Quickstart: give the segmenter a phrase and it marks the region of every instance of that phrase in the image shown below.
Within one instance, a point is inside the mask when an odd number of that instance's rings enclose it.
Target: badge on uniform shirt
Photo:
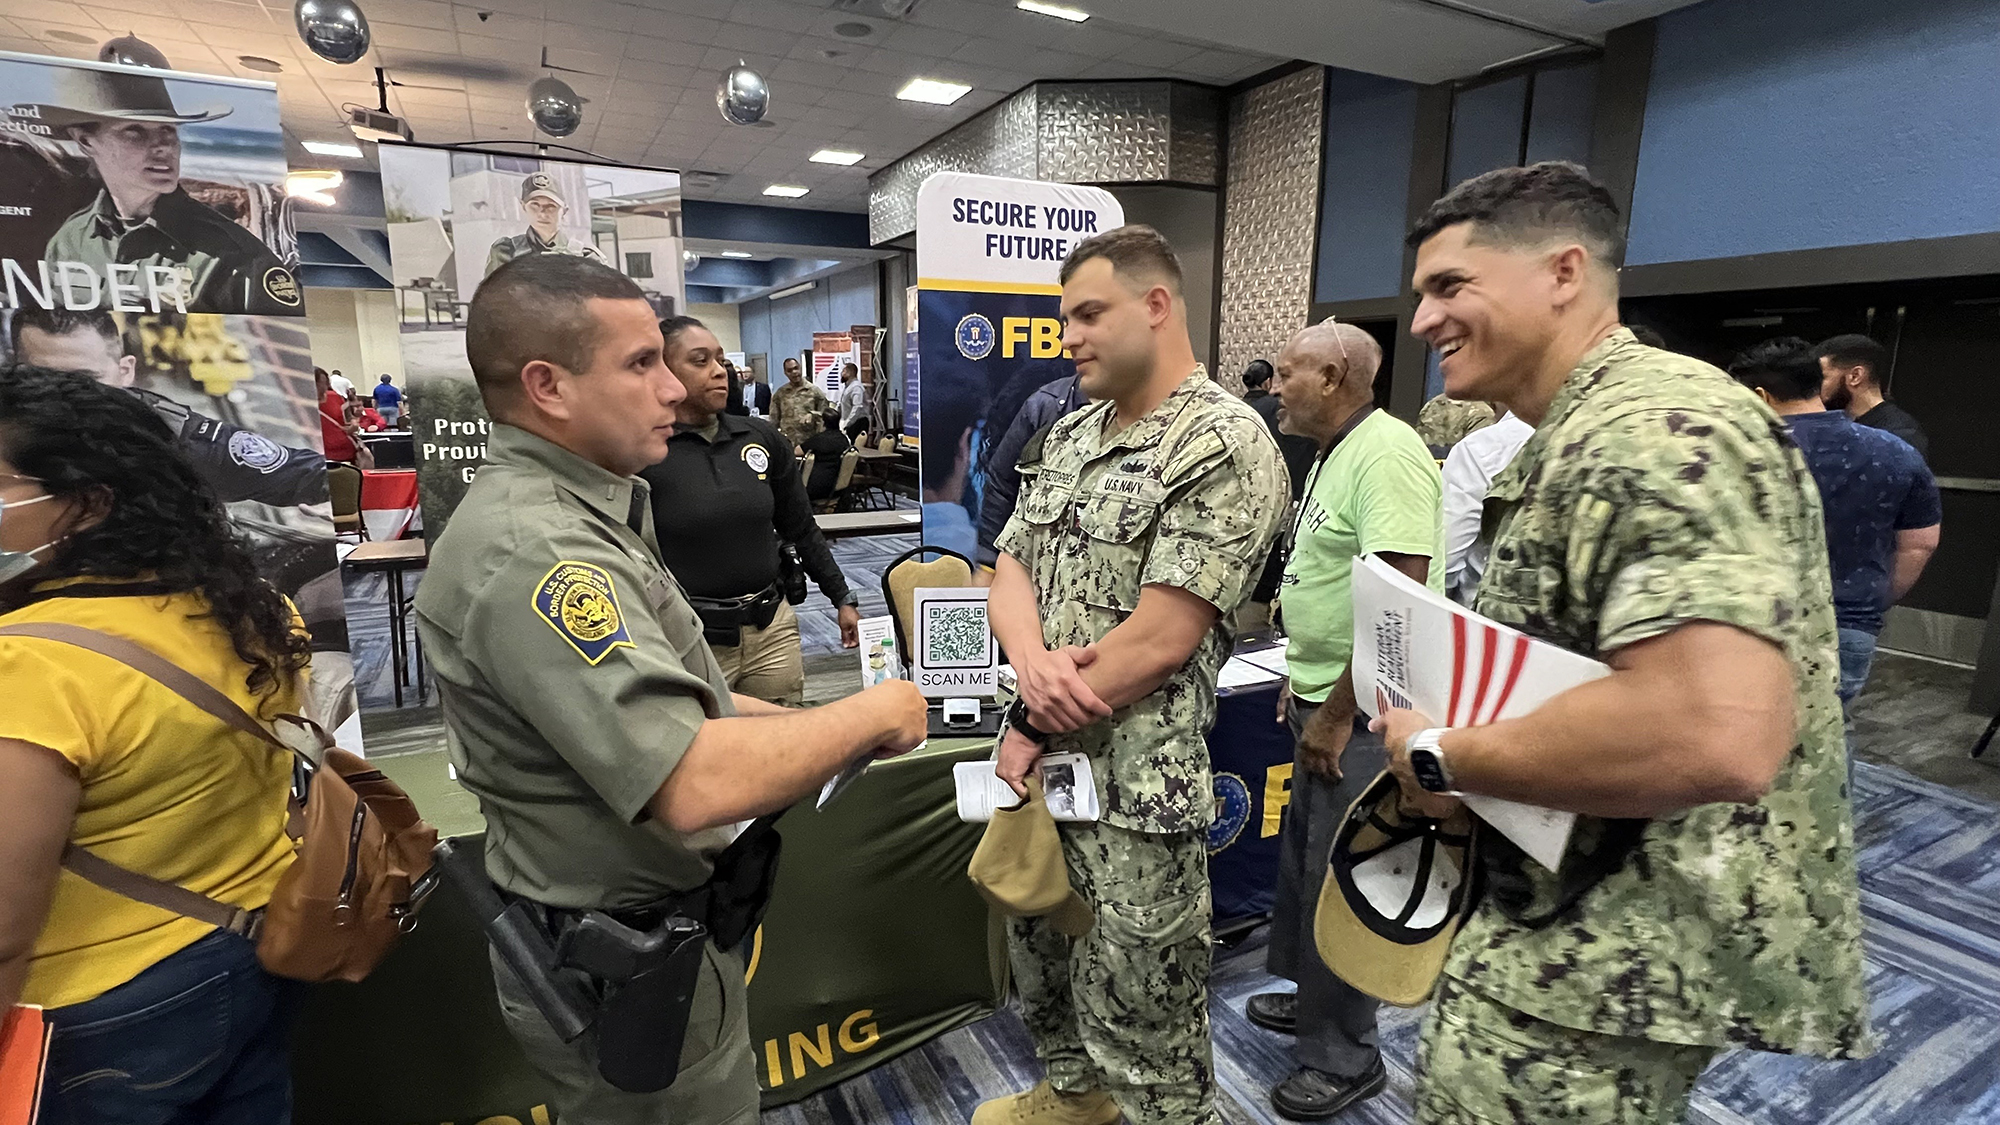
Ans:
[[[262,278],[262,286],[269,297],[285,306],[298,307],[301,303],[300,292],[296,280],[290,272],[281,266],[275,266],[266,270]]]
[[[284,465],[289,460],[289,451],[271,440],[249,430],[238,430],[229,437],[228,449],[231,459],[238,465],[267,474]]]
[[[604,569],[588,563],[565,561],[559,563],[540,581],[532,600],[537,613],[593,667],[602,661],[616,647],[635,647],[623,622],[612,579]]]
[[[764,474],[768,472],[770,464],[770,458],[767,451],[763,446],[756,444],[751,444],[744,447],[741,456],[746,463],[755,473]]]

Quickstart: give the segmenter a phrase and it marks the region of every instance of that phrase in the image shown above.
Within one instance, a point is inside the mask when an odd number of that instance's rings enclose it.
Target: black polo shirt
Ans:
[[[766,420],[722,414],[705,428],[677,427],[666,459],[639,474],[649,483],[661,558],[691,597],[717,599],[762,593],[779,580],[781,543],[793,544],[808,575],[837,606],[853,601],[848,586],[817,525],[789,442]]]

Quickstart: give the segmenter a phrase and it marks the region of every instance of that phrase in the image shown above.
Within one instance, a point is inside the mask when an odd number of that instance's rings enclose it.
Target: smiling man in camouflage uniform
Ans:
[[[1483,833],[1487,893],[1454,942],[1423,1033],[1416,1119],[1424,1124],[1679,1122],[1692,1084],[1718,1049],[1735,1047],[1849,1058],[1869,1051],[1852,823],[1838,701],[1836,644],[1819,493],[1778,417],[1709,364],[1641,345],[1617,320],[1622,231],[1611,196],[1575,164],[1543,164],[1492,172],[1458,186],[1417,225],[1415,333],[1439,351],[1449,394],[1503,404],[1537,430],[1490,490],[1483,533],[1493,546],[1475,610],[1534,636],[1610,664],[1611,675],[1558,695],[1522,719],[1443,731],[1417,712],[1391,710],[1378,722],[1408,799],[1442,813],[1456,790],[1583,813],[1557,874],[1545,870],[1491,831]]]
[[[1178,258],[1153,228],[1129,225],[1081,242],[1062,268],[1064,340],[1092,406],[1062,418],[1021,464],[1020,500],[1000,538],[992,594],[992,625],[1020,679],[1022,703],[1011,713],[996,772],[1016,788],[1044,750],[1088,754],[1101,797],[1102,820],[1059,826],[1073,886],[1094,909],[1094,926],[1073,941],[1041,917],[1010,922],[1010,955],[1023,1014],[1049,1078],[1030,1091],[980,1105],[973,1125],[1107,1125],[1123,1115],[1134,1125],[1214,1125],[1212,1061],[1207,1012],[1210,901],[1205,835],[1214,807],[1205,737],[1215,718],[1216,674],[1231,648],[1235,613],[1250,593],[1290,502],[1287,470],[1261,416],[1211,381],[1192,355]]]

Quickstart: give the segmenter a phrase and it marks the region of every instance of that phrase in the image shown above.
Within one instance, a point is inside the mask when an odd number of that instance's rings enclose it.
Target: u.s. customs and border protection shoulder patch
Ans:
[[[615,647],[634,647],[620,610],[611,576],[597,565],[562,560],[539,582],[532,599],[537,613],[592,666],[598,665]]]

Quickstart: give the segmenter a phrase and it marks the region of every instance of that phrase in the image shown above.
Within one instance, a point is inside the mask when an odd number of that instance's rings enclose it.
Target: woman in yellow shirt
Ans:
[[[34,637],[0,639],[0,1010],[16,1002],[43,1005],[54,1028],[42,1120],[60,1125],[281,1125],[291,1119],[287,1037],[299,987],[261,971],[250,940],[98,888],[59,866],[70,843],[119,865],[249,910],[264,907],[294,854],[284,831],[291,762],[119,662],[85,650]],[[179,665],[262,717],[299,709],[296,684],[310,653],[290,605],[257,572],[221,506],[183,459],[166,429],[138,398],[77,375],[23,367],[0,373],[0,625],[60,621],[124,637]]]

